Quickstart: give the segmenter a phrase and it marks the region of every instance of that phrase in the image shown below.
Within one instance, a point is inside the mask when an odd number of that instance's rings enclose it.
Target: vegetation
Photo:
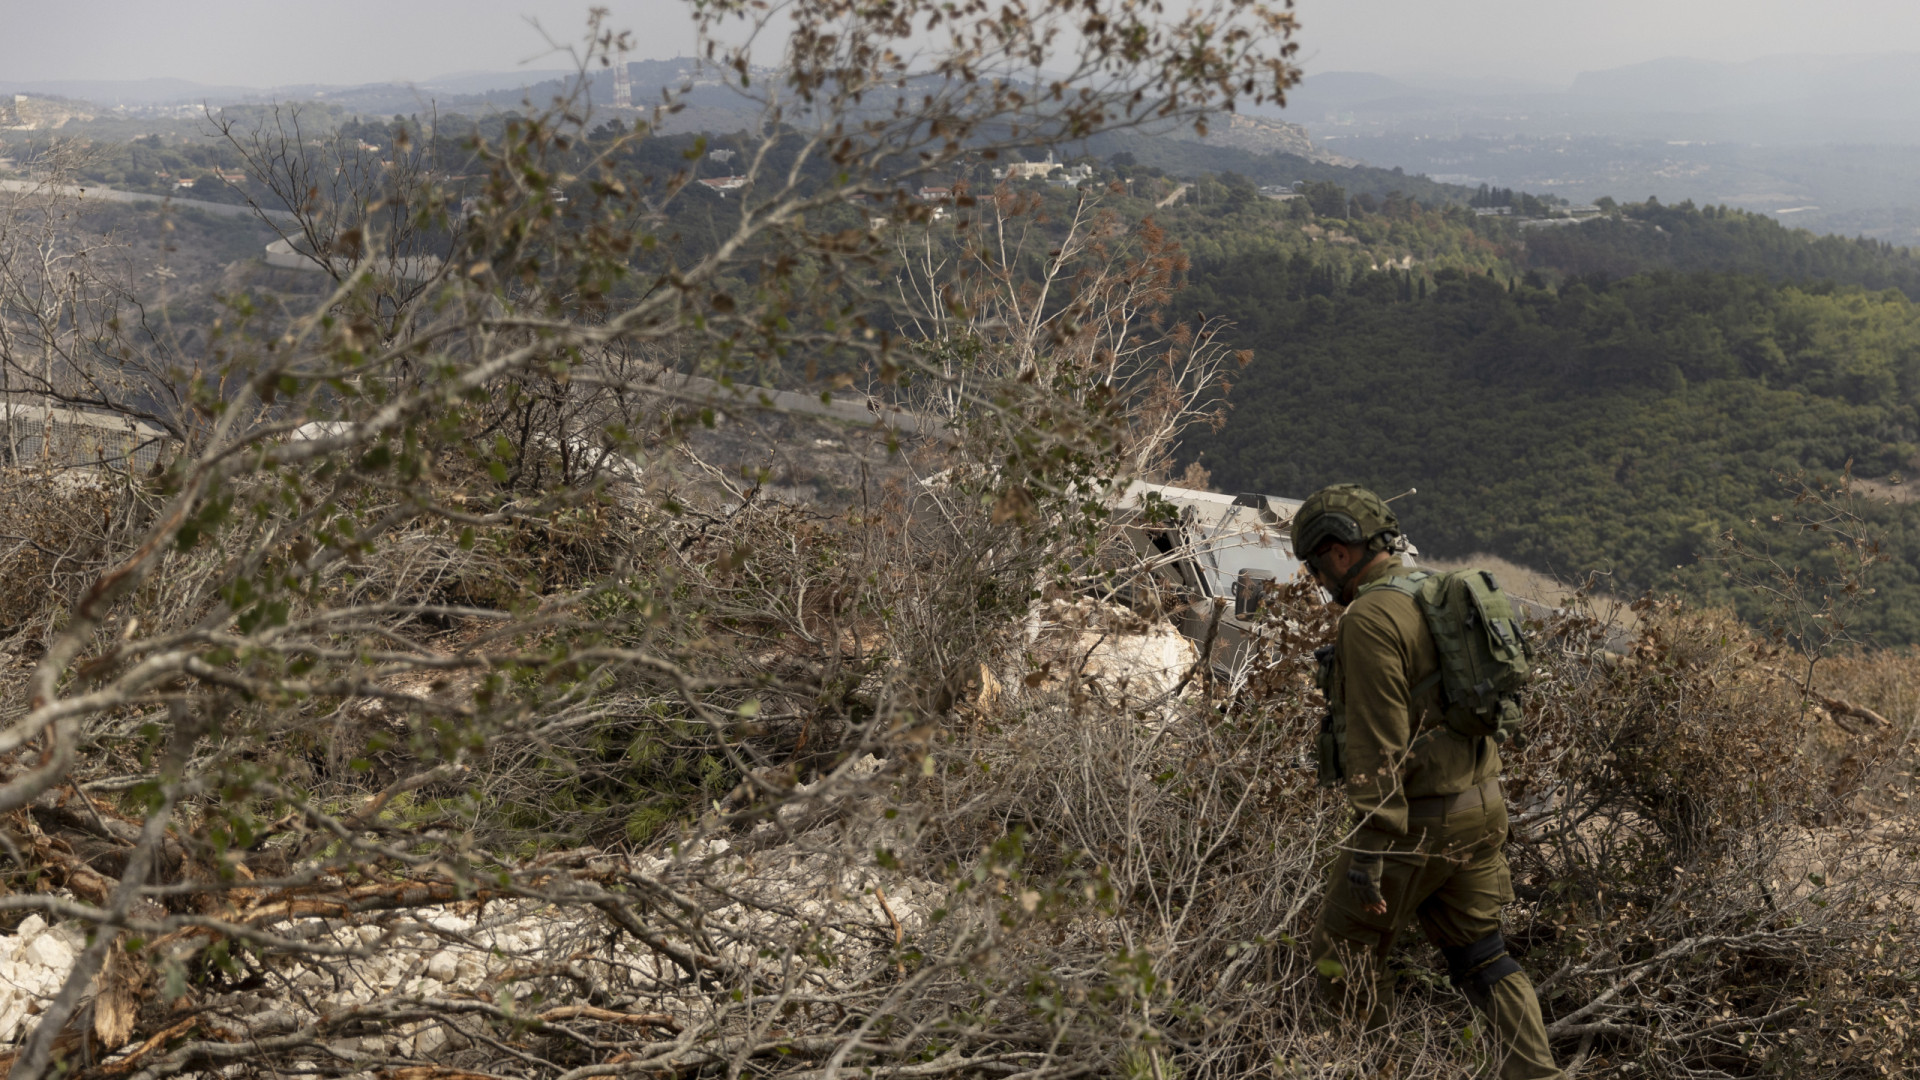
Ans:
[[[1786,227],[1766,215],[1712,206],[1696,208],[1690,202],[1666,207],[1653,200],[1614,208],[1620,212],[1573,228],[1528,234],[1523,266],[1574,277],[1598,274],[1616,278],[1657,270],[1738,272],[1774,281],[1857,285],[1870,290],[1897,289],[1912,299],[1920,300],[1920,262],[1913,250],[1873,239],[1815,235]]]
[[[1621,595],[1668,587],[1758,610],[1707,562],[1726,538],[1780,545],[1800,559],[1817,556],[1817,533],[1771,536],[1793,497],[1785,483],[1806,473],[1832,481],[1847,473],[1881,482],[1861,510],[1886,545],[1886,565],[1853,630],[1886,645],[1920,641],[1915,510],[1901,485],[1920,463],[1920,310],[1893,287],[1912,265],[1906,250],[1787,232],[1747,215],[1635,206],[1619,218],[1518,235],[1503,223],[1465,220],[1396,203],[1379,214],[1326,224],[1334,233],[1251,223],[1200,244],[1185,304],[1228,320],[1256,358],[1236,380],[1226,425],[1189,443],[1222,488],[1297,495],[1344,476],[1396,492],[1416,485],[1422,494],[1401,504],[1403,519],[1423,545],[1454,558],[1482,551],[1577,580],[1598,570]],[[1615,279],[1588,268],[1621,236],[1637,237],[1648,262],[1686,262],[1694,273],[1655,268]],[[1801,266],[1819,267],[1881,288],[1797,279]],[[1411,255],[1416,267],[1374,269]],[[1196,224],[1169,214],[1177,235]]]
[[[1279,93],[1294,78],[1286,8],[1226,1],[1147,25],[1139,5],[985,12],[802,4],[775,87],[729,41],[745,7],[696,6],[729,80],[767,116],[757,135],[657,136],[652,122],[604,124],[580,99],[486,125],[346,124],[317,137],[293,108],[233,119],[220,133],[310,270],[208,269],[190,294],[141,278],[137,246],[187,231],[166,216],[90,224],[44,191],[0,203],[0,358],[9,434],[0,498],[6,726],[0,733],[0,911],[83,926],[8,1064],[9,1076],[590,1076],[1199,1077],[1476,1076],[1490,1064],[1473,1018],[1424,948],[1408,951],[1405,1008],[1384,1034],[1324,1023],[1302,946],[1347,809],[1296,765],[1320,719],[1306,669],[1334,614],[1302,583],[1274,595],[1247,666],[1225,673],[1153,621],[1176,603],[1134,551],[1124,490],[1200,455],[1220,486],[1294,494],[1333,478],[1423,489],[1397,506],[1421,543],[1553,569],[1607,568],[1616,595],[1669,581],[1742,605],[1745,622],[1694,601],[1639,599],[1631,635],[1590,616],[1591,594],[1543,626],[1528,742],[1504,749],[1515,803],[1513,949],[1537,981],[1558,1052],[1589,1076],[1887,1076],[1913,1058],[1913,787],[1920,672],[1907,652],[1855,650],[1853,638],[1914,639],[1905,503],[1860,502],[1820,474],[1878,476],[1890,491],[1920,444],[1912,301],[1870,281],[1905,254],[1820,243],[1688,209],[1687,267],[1646,264],[1613,278],[1541,254],[1643,233],[1665,208],[1539,235],[1350,171],[1306,176],[1302,199],[1268,199],[1251,173],[1222,171],[1178,188],[1137,157],[1118,185],[1081,191],[987,186],[993,164],[1106,131],[1122,135]],[[928,419],[921,435],[848,428],[843,505],[793,506],[761,381],[859,391]],[[146,459],[54,452],[51,405],[145,440]],[[1859,275],[1840,285],[1766,272],[1740,235]],[[902,97],[908,38],[943,79]],[[597,24],[583,47],[583,76],[623,46]],[[1062,91],[1036,103],[1024,90],[1041,55]],[[937,205],[908,194],[934,178],[968,185]],[[722,169],[749,182],[724,194],[697,184]]]

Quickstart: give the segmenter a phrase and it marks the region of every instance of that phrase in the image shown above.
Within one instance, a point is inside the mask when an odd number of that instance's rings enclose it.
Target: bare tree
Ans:
[[[86,425],[81,414],[59,411],[78,409],[172,427],[178,419],[169,408],[172,388],[164,366],[170,355],[131,284],[123,240],[88,221],[77,181],[90,150],[69,141],[54,141],[27,158],[27,169],[35,178],[30,190],[0,193],[0,401],[7,414],[5,453],[8,464],[72,465],[93,463],[99,457],[69,443],[83,440],[74,423],[97,428],[95,442],[115,424]],[[137,425],[127,421],[118,425],[121,435],[132,436]],[[108,457],[122,459],[130,448],[117,444]],[[30,428],[38,427],[29,447],[21,445]],[[31,419],[19,407],[34,406]],[[109,443],[128,442],[105,435]]]
[[[697,244],[679,233],[701,188],[684,166],[648,173],[649,124],[598,129],[582,95],[468,138],[469,178],[397,154],[382,174],[336,146],[337,188],[291,113],[257,136],[228,131],[297,216],[297,240],[332,282],[318,306],[279,313],[237,300],[207,349],[182,363],[177,457],[141,488],[151,513],[92,557],[77,598],[48,633],[0,740],[14,861],[65,890],[0,897],[0,906],[91,926],[10,1068],[30,1080],[56,1067],[144,1077],[219,1070],[576,1077],[699,1070],[1071,1076],[1109,1068],[1129,1010],[1031,1015],[1017,928],[1038,912],[1022,893],[961,883],[1004,880],[1018,853],[993,844],[969,867],[903,866],[948,724],[1033,599],[1033,581],[1080,546],[1101,493],[1159,455],[1214,365],[1136,328],[1172,270],[1163,252],[1131,270],[1085,246],[1047,264],[1058,288],[1085,267],[1093,331],[1003,278],[1004,303],[1062,348],[1058,379],[1031,381],[1017,359],[950,390],[998,419],[1000,435],[964,452],[1009,466],[994,484],[1033,511],[1008,515],[910,483],[874,487],[887,512],[823,522],[736,492],[704,496],[674,470],[676,432],[738,402],[692,400],[657,377],[669,357],[722,383],[808,364],[945,380],[877,282],[894,263],[885,238],[846,222],[852,200],[903,202],[902,179],[1029,145],[1149,122],[1203,124],[1210,111],[1277,97],[1292,80],[1289,12],[1250,0],[1220,0],[1180,14],[1151,5],[998,8],[696,5],[702,34],[792,20],[778,73],[763,79],[744,48],[706,53],[767,120],[744,165],[751,187]],[[616,58],[624,41],[596,22],[582,51],[582,72]],[[1181,404],[1153,404],[1154,364]],[[1116,409],[1102,384],[1127,386],[1135,405]],[[84,832],[86,857],[47,827]],[[74,370],[114,372],[102,356]]]

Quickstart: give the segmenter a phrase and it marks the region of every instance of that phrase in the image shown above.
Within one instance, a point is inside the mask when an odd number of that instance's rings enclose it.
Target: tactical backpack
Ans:
[[[1531,679],[1533,651],[1513,602],[1490,572],[1481,570],[1442,572],[1419,570],[1362,585],[1356,597],[1377,588],[1389,588],[1415,598],[1437,647],[1439,670],[1410,689],[1409,702],[1440,686],[1444,726],[1466,738],[1490,737],[1501,743],[1518,734],[1525,716],[1517,697]],[[1343,772],[1345,725],[1330,712],[1323,725],[1318,756],[1323,781],[1330,782]],[[1332,702],[1332,648],[1317,653],[1321,688]]]
[[[1411,689],[1410,699],[1416,699],[1438,683],[1442,691],[1443,719],[1449,728],[1468,738],[1487,736],[1501,742],[1518,733],[1525,716],[1516,698],[1531,678],[1533,651],[1514,605],[1492,574],[1482,569],[1445,572],[1421,571],[1389,577],[1369,587],[1390,588],[1415,598],[1436,643],[1440,666],[1438,671]]]

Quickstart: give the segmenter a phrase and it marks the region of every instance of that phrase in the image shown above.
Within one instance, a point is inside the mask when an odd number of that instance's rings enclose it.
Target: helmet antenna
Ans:
[[[1417,487],[1411,487],[1403,492],[1390,498],[1381,501],[1389,504],[1398,499],[1411,495],[1417,494]]]

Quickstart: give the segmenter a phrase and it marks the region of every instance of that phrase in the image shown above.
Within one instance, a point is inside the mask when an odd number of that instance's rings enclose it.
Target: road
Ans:
[[[682,400],[703,402],[724,409],[731,403],[745,410],[759,410],[806,415],[863,427],[879,425],[907,435],[927,436],[951,443],[957,435],[939,420],[902,410],[857,393],[823,400],[820,393],[780,390],[743,384],[722,385],[719,381],[674,372],[658,371],[652,385],[668,396]]]
[[[256,214],[251,206],[213,202],[176,196],[124,191],[105,187],[54,185],[22,180],[0,180],[0,191],[28,194],[45,193],[111,202],[136,203],[160,203],[203,211],[225,217],[251,217]],[[292,214],[269,211],[269,215],[291,220]]]

